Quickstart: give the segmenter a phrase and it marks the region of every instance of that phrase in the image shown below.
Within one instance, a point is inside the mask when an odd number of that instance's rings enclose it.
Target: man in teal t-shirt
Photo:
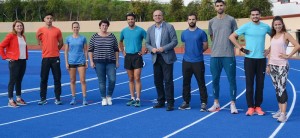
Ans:
[[[132,106],[139,107],[140,105],[141,81],[140,83],[140,80],[141,70],[143,66],[143,60],[142,56],[145,52],[142,49],[142,45],[143,39],[146,39],[146,31],[140,27],[135,25],[135,21],[136,17],[134,13],[130,13],[126,15],[126,18],[128,23],[128,27],[124,28],[121,32],[120,37],[120,51],[122,51],[125,58],[124,61],[124,67],[127,71],[127,72],[129,79],[129,86],[130,90],[131,98],[127,103],[127,106]],[[134,89],[136,92],[136,98],[135,100]],[[123,41],[125,41],[125,45],[124,47]]]
[[[264,111],[262,111],[261,106],[263,99],[263,93],[264,83],[266,64],[266,59],[264,55],[265,45],[265,38],[266,34],[270,34],[271,30],[270,26],[262,22],[260,22],[260,18],[261,14],[260,10],[256,8],[251,10],[251,15],[250,15],[252,22],[247,23],[241,26],[240,28],[230,35],[230,39],[241,51],[245,53],[244,66],[245,73],[246,79],[246,98],[248,107],[248,111],[246,113],[247,116],[252,116],[255,112],[259,115],[265,115]],[[236,39],[240,35],[244,35],[246,42],[246,47],[244,48],[238,43]],[[255,89],[255,95],[254,92],[254,78],[256,86]]]

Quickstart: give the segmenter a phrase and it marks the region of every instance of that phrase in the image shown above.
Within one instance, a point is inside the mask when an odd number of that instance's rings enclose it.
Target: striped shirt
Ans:
[[[94,62],[103,63],[115,63],[116,61],[115,52],[119,52],[117,39],[116,38],[114,34],[112,34],[112,33],[105,37],[101,36],[97,33],[91,37],[89,44],[89,48],[88,52],[92,52],[93,54],[93,60]]]

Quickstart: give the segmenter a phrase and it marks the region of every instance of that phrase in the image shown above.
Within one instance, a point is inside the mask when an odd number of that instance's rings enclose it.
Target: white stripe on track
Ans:
[[[141,113],[148,110],[153,109],[153,107],[150,107],[136,112],[134,112],[130,114],[129,114],[116,118],[103,122],[96,124],[92,126],[87,127],[82,129],[71,132],[57,136],[53,137],[55,138],[59,138],[67,136],[80,132],[90,129],[106,124],[112,122],[128,117],[136,114]],[[211,81],[207,83],[206,86],[212,83],[212,81]],[[198,90],[199,89],[196,89],[194,90],[190,92],[192,93]],[[176,97],[175,99],[181,98],[183,96],[178,96],[180,97]]]
[[[40,90],[40,87],[36,87],[36,88],[27,89],[21,90],[23,95],[24,92],[25,93],[32,92]],[[95,78],[86,79],[86,82],[97,80],[97,77],[93,77]],[[2,92],[1,91],[0,96],[6,96],[8,92]],[[127,74],[127,72],[125,71],[124,72],[120,72],[116,74],[118,75]],[[61,84],[61,86],[67,86],[71,84],[69,83],[65,83]],[[48,86],[47,89],[52,88],[54,88],[54,85],[50,85],[52,86]],[[80,81],[76,81],[76,83],[80,83]],[[14,92],[15,94],[15,91]]]
[[[83,106],[74,107],[62,110],[49,113],[36,116],[26,118],[17,120],[4,123],[1,123],[0,126],[4,126],[6,125],[15,123],[24,121],[33,119],[42,117],[51,115],[67,111],[72,110],[79,108],[85,107],[87,106],[82,105]],[[127,94],[127,95],[120,96],[118,97],[112,99],[115,99],[122,98],[122,97],[130,95],[131,94]],[[95,103],[89,104],[88,106],[90,105],[94,105],[99,103],[101,102],[97,102]],[[177,80],[183,77],[181,76],[175,79],[176,80]],[[156,87],[151,87],[151,89],[153,89]],[[150,90],[149,88],[148,90]]]
[[[168,138],[175,135],[180,132],[185,130],[186,129],[187,129],[192,126],[193,126],[198,123],[202,121],[215,114],[216,113],[218,112],[213,112],[197,120],[192,123],[177,130],[173,132],[172,133],[165,136],[162,138]],[[246,92],[246,89],[244,89],[244,91],[238,95],[236,99],[237,99],[241,96]],[[227,104],[221,107],[221,109],[223,109],[227,106],[230,105],[231,102],[228,102]]]
[[[290,70],[299,71],[300,71],[299,69],[291,68],[290,69]]]
[[[295,88],[293,84],[289,79],[288,81],[292,87],[293,91],[293,96],[294,94],[293,99],[291,106],[287,115],[287,119],[289,118],[293,111],[295,106],[296,100],[296,92]],[[274,138],[282,128],[285,124],[286,123],[280,123],[280,124],[275,130],[269,137],[270,138]]]

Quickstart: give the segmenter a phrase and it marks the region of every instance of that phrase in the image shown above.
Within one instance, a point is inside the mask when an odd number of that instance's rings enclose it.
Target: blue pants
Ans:
[[[115,87],[116,79],[116,64],[114,63],[95,63],[95,69],[98,79],[99,83],[99,87],[101,95],[101,97],[105,97],[107,96],[111,97],[113,93]],[[106,91],[106,76],[108,79],[108,90],[106,94]]]
[[[236,62],[235,57],[211,57],[210,64],[210,70],[212,75],[213,85],[213,91],[214,97],[215,99],[219,99],[220,84],[219,86],[221,72],[223,67],[226,73],[230,86],[230,93],[231,99],[232,101],[236,101],[236,92],[237,88],[236,83]]]

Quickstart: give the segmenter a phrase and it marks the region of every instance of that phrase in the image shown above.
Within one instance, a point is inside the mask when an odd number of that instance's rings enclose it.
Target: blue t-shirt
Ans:
[[[134,26],[136,27],[134,29],[130,29],[129,27],[124,28],[121,32],[120,37],[120,41],[125,41],[125,51],[126,53],[130,53],[132,54],[140,52],[142,47],[142,43],[143,39],[146,39],[146,35],[147,35],[145,30],[138,26]]]
[[[188,29],[187,29],[182,32],[181,39],[182,42],[185,43],[185,52],[183,58],[185,61],[190,62],[198,62],[203,61],[203,42],[207,42],[207,34],[202,30],[198,28],[196,30],[192,31],[191,31]]]
[[[85,64],[85,60],[84,49],[84,45],[88,44],[87,43],[86,38],[83,36],[79,35],[78,38],[75,38],[71,35],[67,37],[65,43],[66,44],[69,46],[68,57],[68,63],[71,64]]]
[[[270,34],[271,33],[271,29],[269,25],[266,24],[261,22],[258,24],[252,23],[254,22],[250,22],[243,25],[237,30],[234,32],[238,35],[244,35],[246,42],[246,49],[250,50],[251,51],[250,53],[245,55],[245,57],[252,58],[264,58],[265,40],[266,34]]]

